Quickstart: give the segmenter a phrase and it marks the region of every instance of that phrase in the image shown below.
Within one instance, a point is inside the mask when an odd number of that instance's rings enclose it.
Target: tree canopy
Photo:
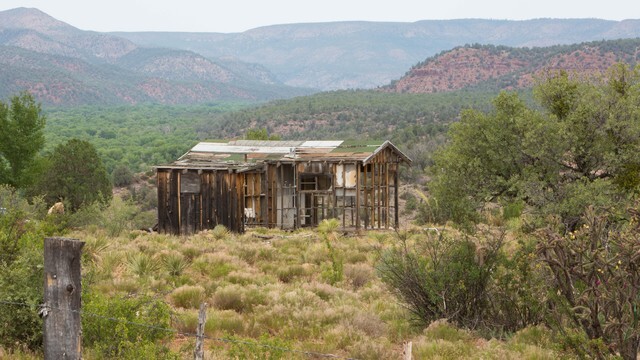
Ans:
[[[36,188],[36,192],[44,195],[47,202],[65,201],[72,210],[77,210],[83,205],[93,203],[97,201],[106,202],[112,198],[111,184],[107,173],[94,146],[86,140],[73,139],[57,146],[49,157],[49,162],[45,174]]]
[[[29,93],[24,92],[11,98],[10,103],[6,104],[0,101],[0,183],[6,183],[19,188],[26,186],[30,181],[27,175],[28,169],[33,166],[37,155],[44,145],[45,141],[44,135],[45,119],[40,106]]]
[[[574,227],[587,205],[609,205],[640,189],[640,159],[637,155],[640,148],[640,75],[638,69],[632,70],[625,65],[617,65],[610,70],[606,79],[590,80],[574,78],[564,71],[549,73],[540,81],[533,92],[539,107],[529,107],[516,93],[503,92],[493,100],[493,112],[487,113],[471,110],[462,113],[460,122],[451,126],[449,144],[434,156],[433,179],[430,188],[441,218],[462,221],[473,219],[478,208],[488,201],[508,202],[523,201],[541,214],[551,213],[559,215],[567,226]]]

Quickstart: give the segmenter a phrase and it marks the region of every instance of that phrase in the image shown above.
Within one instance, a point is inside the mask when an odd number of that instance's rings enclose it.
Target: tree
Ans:
[[[134,175],[130,168],[126,165],[120,165],[115,168],[112,174],[113,180],[113,185],[118,187],[127,186],[132,183],[134,179]]]
[[[280,137],[277,135],[268,135],[267,129],[265,128],[252,128],[247,130],[245,137],[248,140],[280,140]]]
[[[44,176],[36,187],[36,192],[44,195],[47,202],[52,203],[59,201],[65,201],[72,211],[78,210],[81,206],[90,204],[99,201],[105,203],[111,199],[112,193],[109,177],[96,150],[92,144],[86,141],[77,139],[72,139],[65,143],[58,145],[49,157],[49,163]]]
[[[565,72],[550,73],[533,90],[542,110],[531,109],[514,93],[501,93],[494,101],[494,111],[487,114],[472,110],[463,111],[460,122],[451,127],[449,144],[434,156],[433,179],[430,188],[436,203],[443,208],[443,218],[464,221],[473,219],[476,214],[475,210],[488,201],[507,202],[523,201],[539,214],[559,214],[568,229],[574,228],[581,218],[585,208],[590,205],[601,206],[625,199],[626,194],[638,192],[640,188],[640,159],[637,155],[640,150],[640,77],[638,70],[630,70],[624,65],[618,65],[609,70],[608,81],[590,81],[575,79]]]
[[[33,164],[39,151],[43,148],[45,141],[43,132],[46,121],[40,106],[29,93],[25,92],[12,97],[9,105],[0,101],[0,183],[7,183],[19,188],[25,187],[30,182],[26,173]]]

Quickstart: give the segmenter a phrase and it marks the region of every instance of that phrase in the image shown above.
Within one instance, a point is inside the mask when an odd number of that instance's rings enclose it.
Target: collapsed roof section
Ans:
[[[322,141],[295,141],[235,140],[227,142],[203,142],[199,143],[173,163],[157,168],[222,169],[234,169],[238,171],[247,171],[260,166],[265,163],[319,161],[339,162],[344,161],[357,161],[366,164],[384,149],[390,149],[403,163],[410,164],[412,160],[389,141],[344,141],[340,140]]]

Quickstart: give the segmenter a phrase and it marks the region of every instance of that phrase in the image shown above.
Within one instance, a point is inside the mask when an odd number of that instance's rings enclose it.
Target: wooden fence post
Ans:
[[[85,243],[78,240],[54,237],[45,239],[44,246],[44,303],[40,313],[44,321],[44,357],[51,360],[64,359],[81,359],[81,342],[80,338],[81,326],[80,316],[81,300],[81,250]]]
[[[410,341],[405,343],[404,342],[403,360],[412,360],[412,342]]]
[[[204,332],[206,320],[206,303],[201,303],[199,312],[198,323],[196,338],[196,342],[194,354],[194,360],[204,360]]]

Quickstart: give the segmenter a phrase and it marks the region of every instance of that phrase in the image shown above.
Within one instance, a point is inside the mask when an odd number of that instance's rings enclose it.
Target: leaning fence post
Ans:
[[[196,342],[194,354],[194,360],[204,360],[204,332],[206,320],[206,303],[201,303],[199,312],[198,323],[196,338]]]
[[[80,316],[81,300],[81,250],[85,243],[74,239],[54,237],[44,239],[44,303],[40,311],[44,321],[43,338],[45,359],[69,359],[73,360],[81,358],[81,342],[80,338],[81,326]]]

